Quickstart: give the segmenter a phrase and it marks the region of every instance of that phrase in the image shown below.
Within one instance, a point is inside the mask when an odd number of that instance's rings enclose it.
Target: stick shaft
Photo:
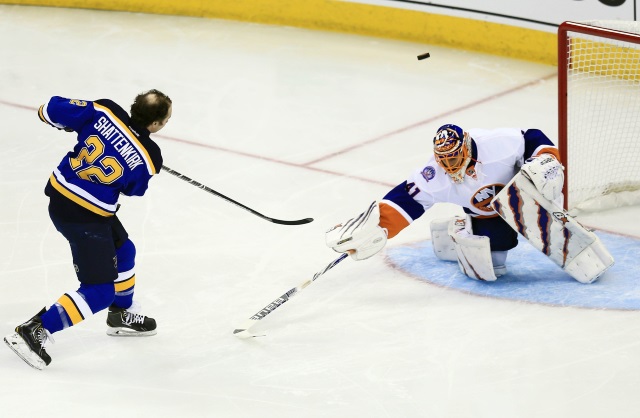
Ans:
[[[163,164],[162,169],[184,181],[207,192],[223,199],[255,215],[270,222],[285,225],[299,225],[309,223],[313,221],[312,217],[299,220],[282,220],[269,217],[262,214],[250,208],[219,192],[172,169],[164,165]]]
[[[252,336],[247,332],[251,327],[285,303],[309,285],[314,281],[343,260],[349,255],[344,253],[330,263],[322,270],[318,272],[311,278],[301,283],[297,286],[289,290],[279,297],[267,305],[251,317],[240,326],[234,330],[234,334],[240,334],[242,333],[247,336]]]

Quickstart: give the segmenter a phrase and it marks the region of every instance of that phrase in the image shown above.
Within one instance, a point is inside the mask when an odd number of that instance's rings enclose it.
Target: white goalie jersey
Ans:
[[[493,217],[498,215],[490,203],[496,195],[519,171],[526,159],[545,153],[558,157],[558,150],[549,139],[537,130],[524,131],[516,128],[501,128],[496,130],[470,129],[469,134],[473,138],[472,163],[467,170],[463,182],[455,184],[443,169],[436,162],[435,158],[432,154],[425,164],[417,169],[402,183],[389,192],[383,199],[380,206],[381,218],[380,226],[387,229],[391,238],[419,217],[428,209],[436,203],[443,202],[456,204],[464,208],[467,213],[475,217]]]

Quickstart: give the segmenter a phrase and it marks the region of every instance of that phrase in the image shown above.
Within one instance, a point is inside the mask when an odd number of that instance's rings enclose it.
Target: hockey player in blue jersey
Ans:
[[[169,97],[156,89],[137,95],[131,107],[131,116],[117,104],[107,99],[91,101],[54,97],[39,108],[38,115],[43,122],[56,128],[77,133],[77,143],[53,171],[45,188],[45,193],[49,198],[49,215],[55,227],[69,241],[74,266],[80,285],[78,289],[63,294],[56,302],[16,328],[14,333],[4,338],[7,345],[26,362],[40,371],[52,361],[44,346],[52,334],[77,324],[90,316],[107,308],[107,334],[113,336],[147,336],[156,334],[156,321],[140,313],[133,301],[135,281],[135,247],[116,214],[120,193],[129,196],[143,196],[152,176],[159,173],[162,167],[161,148],[149,137],[163,128],[171,117],[172,103]]]

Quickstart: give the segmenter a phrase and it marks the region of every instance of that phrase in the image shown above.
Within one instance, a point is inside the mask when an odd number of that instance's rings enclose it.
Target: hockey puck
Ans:
[[[418,61],[419,60],[422,60],[430,57],[430,53],[427,52],[427,53],[422,54],[417,56]]]

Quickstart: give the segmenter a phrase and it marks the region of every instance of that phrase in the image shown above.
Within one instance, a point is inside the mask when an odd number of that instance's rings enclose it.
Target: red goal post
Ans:
[[[640,204],[640,22],[618,21],[590,21],[586,22],[564,22],[558,29],[558,119],[559,126],[558,143],[565,168],[565,207],[571,210],[600,210],[632,204]]]

